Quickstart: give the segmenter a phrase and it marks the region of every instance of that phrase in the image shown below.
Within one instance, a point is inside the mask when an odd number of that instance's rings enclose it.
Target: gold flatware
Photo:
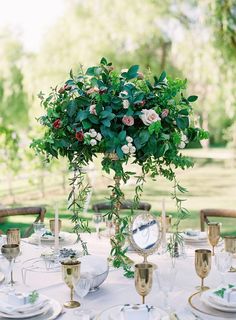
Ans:
[[[10,265],[10,275],[11,273],[10,285],[13,286],[15,282],[14,283],[13,276],[13,263],[15,258],[19,255],[20,251],[19,245],[17,244],[6,244],[1,247],[1,252],[4,257],[9,261]]]
[[[197,274],[201,279],[201,286],[199,287],[200,291],[206,290],[210,288],[205,286],[204,285],[204,280],[208,275],[211,269],[211,260],[212,258],[211,254],[211,250],[203,249],[199,249],[195,250],[195,269]]]
[[[210,223],[208,223],[208,240],[212,247],[212,253],[213,257],[215,253],[214,249],[217,244],[218,244],[220,237],[220,223],[212,222]]]
[[[142,302],[144,305],[146,295],[148,295],[151,290],[152,286],[153,278],[153,265],[149,263],[141,263],[135,265],[135,286],[136,290],[142,297]]]
[[[74,294],[74,283],[78,281],[80,277],[80,268],[81,262],[76,260],[67,260],[69,261],[65,261],[61,262],[62,268],[62,274],[64,282],[65,282],[70,289],[70,301],[65,302],[64,305],[67,308],[75,308],[80,306],[80,304],[79,302],[74,300],[73,298]]]

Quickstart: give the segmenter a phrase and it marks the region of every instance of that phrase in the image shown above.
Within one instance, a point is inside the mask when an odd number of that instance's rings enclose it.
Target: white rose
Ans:
[[[97,115],[96,109],[96,105],[94,104],[92,105],[90,105],[89,110],[90,114]]]
[[[132,143],[133,142],[133,138],[129,136],[128,137],[127,135],[126,140],[128,143]]]
[[[145,109],[141,110],[142,114],[139,116],[143,123],[148,126],[154,122],[160,121],[162,119],[159,116],[154,110],[151,109],[147,110],[149,109]]]
[[[128,143],[128,146],[129,148],[132,147],[132,143]]]
[[[123,92],[122,90],[119,94],[120,99],[121,98],[128,95],[128,93],[125,89]]]
[[[130,150],[129,148],[131,154],[135,153],[136,149],[133,145],[131,148],[130,146]]]
[[[185,147],[185,142],[181,141],[181,143],[177,146],[181,149],[184,149]]]
[[[127,145],[123,145],[121,148],[121,150],[122,150],[124,154],[128,154],[130,149]]]
[[[90,141],[90,145],[93,146],[97,145],[97,141],[95,139],[91,139]]]
[[[181,141],[184,141],[182,142],[188,143],[188,137],[184,134],[182,132],[181,137]]]
[[[93,129],[90,129],[89,131],[91,138],[95,138],[97,136],[97,132]]]
[[[96,140],[101,141],[102,137],[103,136],[99,133],[97,133]]]
[[[123,100],[122,104],[123,102],[123,107],[124,109],[128,109],[130,104],[129,102],[130,101],[126,99],[124,100]]]

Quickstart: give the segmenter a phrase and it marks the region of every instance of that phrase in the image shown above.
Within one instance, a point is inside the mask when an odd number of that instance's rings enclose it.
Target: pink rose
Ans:
[[[154,110],[150,109],[143,109],[141,110],[142,114],[139,116],[143,123],[148,126],[154,122],[160,121],[162,119],[159,116]]]
[[[138,73],[138,77],[136,77],[140,80],[144,79],[144,74],[141,72],[136,72]]]
[[[167,117],[169,113],[169,109],[163,109],[162,113],[161,114],[161,118],[163,118]]]
[[[92,105],[90,105],[89,110],[90,114],[97,115],[96,109],[96,105],[94,104]]]
[[[134,118],[131,116],[124,116],[122,119],[123,124],[127,125],[128,126],[132,126],[134,123]]]
[[[89,89],[88,89],[86,93],[89,95],[96,92],[99,92],[99,89],[97,87],[93,87]]]

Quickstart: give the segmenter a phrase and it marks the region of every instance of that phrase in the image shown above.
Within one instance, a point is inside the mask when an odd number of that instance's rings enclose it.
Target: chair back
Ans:
[[[111,209],[111,203],[109,202],[101,202],[103,203],[98,203],[93,205],[92,208],[94,211],[98,213],[106,211]],[[130,200],[126,200],[122,202],[121,205],[120,209],[123,210],[127,210],[132,208],[134,203]],[[140,202],[136,210],[139,210],[150,211],[151,207],[152,206],[148,203],[144,202]]]
[[[236,210],[224,209],[202,209],[200,212],[200,223],[201,231],[204,231],[205,229],[205,224],[208,224],[209,222],[208,217],[225,217],[236,218]]]
[[[9,216],[26,215],[36,215],[36,219],[32,222],[37,222],[39,221],[43,222],[45,217],[46,209],[43,207],[22,207],[18,208],[1,208],[0,211],[0,218],[9,217]],[[33,229],[33,223],[29,226],[29,227],[25,232],[23,236],[24,237],[28,237],[31,233]]]

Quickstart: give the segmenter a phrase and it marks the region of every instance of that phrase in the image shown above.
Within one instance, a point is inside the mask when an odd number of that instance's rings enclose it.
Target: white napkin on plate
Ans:
[[[9,302],[8,295],[7,293],[1,293],[0,300],[0,312],[2,312],[10,315],[19,313],[23,314],[24,312],[25,314],[33,312],[39,310],[45,306],[47,304],[48,300],[39,296],[39,297],[36,302],[32,304],[30,303],[23,304],[19,305],[19,303],[17,300],[11,299],[11,303]]]
[[[87,255],[85,256],[84,256],[79,259],[81,262],[81,273],[88,273],[94,275],[98,275],[106,272],[108,268],[108,264],[107,259],[106,259],[102,257],[91,255]]]
[[[153,320],[151,319],[159,320],[160,318],[160,316],[156,315],[153,314],[154,309],[152,306],[148,306],[148,305],[143,304],[141,305],[124,305],[121,309],[121,320]]]

